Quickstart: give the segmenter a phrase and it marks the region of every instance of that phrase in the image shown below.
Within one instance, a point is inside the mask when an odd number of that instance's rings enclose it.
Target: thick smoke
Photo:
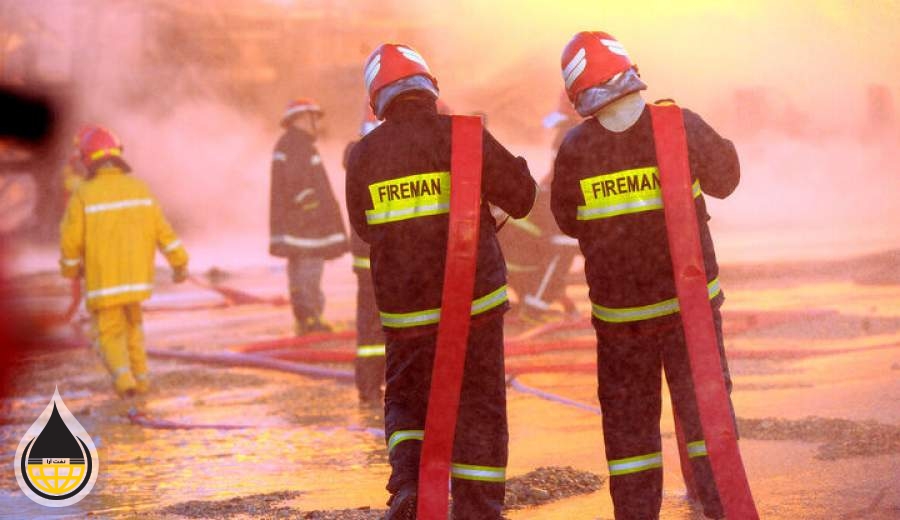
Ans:
[[[581,0],[551,3],[534,0],[428,2],[252,0],[181,2],[159,0],[139,2],[49,0],[5,5],[36,20],[28,31],[37,46],[41,68],[68,79],[76,95],[75,120],[105,123],[121,135],[136,173],[148,180],[182,233],[193,243],[241,243],[259,259],[265,259],[269,153],[278,134],[277,113],[289,98],[306,94],[320,100],[328,113],[328,134],[321,146],[339,199],[344,185],[339,156],[346,142],[354,138],[365,98],[360,71],[364,58],[379,42],[407,42],[423,52],[438,78],[443,96],[458,113],[486,111],[490,129],[516,153],[526,153],[538,178],[549,170],[551,133],[540,126],[541,118],[556,107],[562,86],[559,70],[559,52],[575,31],[600,29],[612,33],[626,46],[649,86],[647,100],[669,97],[696,111],[737,145],[743,166],[743,183],[729,200],[709,203],[722,261],[841,256],[900,246],[896,141],[899,136],[896,100],[900,93],[900,57],[895,32],[900,16],[894,1],[713,2],[622,2]]]

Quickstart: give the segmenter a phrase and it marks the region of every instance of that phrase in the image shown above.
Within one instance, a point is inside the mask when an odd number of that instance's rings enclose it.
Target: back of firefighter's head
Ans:
[[[99,126],[91,126],[83,129],[77,136],[79,140],[78,149],[81,162],[90,174],[94,173],[101,167],[108,165],[114,166],[126,171],[131,170],[122,157],[123,145],[117,136],[107,129]]]
[[[324,116],[324,112],[316,101],[310,98],[297,98],[288,103],[280,119],[280,125],[286,129],[294,127],[304,131],[315,137],[317,134],[317,121]]]
[[[568,99],[572,102],[577,112],[583,117],[591,116],[605,106],[633,92],[646,89],[646,85],[640,78],[624,47],[613,37],[606,32],[578,32],[564,48],[561,59],[562,74]]]
[[[364,77],[370,104],[377,118],[382,119],[391,102],[406,95],[423,95],[437,100],[439,92],[436,80],[422,56],[409,46],[389,43],[380,46],[368,57],[364,69]]]

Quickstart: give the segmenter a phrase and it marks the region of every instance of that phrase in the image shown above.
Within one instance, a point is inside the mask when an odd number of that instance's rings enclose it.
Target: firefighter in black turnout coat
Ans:
[[[332,191],[320,156],[315,146],[316,120],[322,116],[321,108],[311,99],[301,98],[289,103],[281,119],[281,126],[286,130],[278,141],[272,156],[270,212],[270,254],[288,259],[287,267],[291,302],[296,322],[296,333],[300,335],[315,331],[331,331],[330,326],[322,320],[325,299],[321,284],[324,261],[335,258],[347,252],[349,246],[339,207]]]
[[[562,64],[566,89],[579,114],[588,119],[567,133],[556,158],[551,200],[552,210],[562,232],[578,239],[585,258],[585,271],[592,307],[592,319],[598,340],[598,393],[603,414],[604,439],[610,476],[610,489],[617,519],[651,519],[659,517],[662,488],[662,461],[659,423],[661,411],[661,372],[664,368],[675,411],[685,432],[691,467],[706,516],[720,519],[724,514],[712,475],[700,422],[680,316],[665,222],[651,115],[638,91],[646,88],[621,44],[606,33],[593,32],[578,33],[563,51]],[[720,307],[724,297],[719,285],[718,271],[703,193],[722,199],[732,193],[739,181],[739,163],[733,143],[722,138],[695,113],[683,110],[695,202],[722,367],[728,389],[731,385],[722,343]]]
[[[365,75],[371,106],[384,123],[364,137],[351,152],[347,174],[347,203],[352,227],[371,247],[371,267],[377,301],[387,340],[385,427],[392,473],[387,488],[392,494],[388,519],[414,518],[419,461],[440,312],[447,241],[450,184],[451,118],[436,113],[437,84],[420,54],[405,45],[385,44],[376,49],[366,63]],[[499,520],[504,497],[508,437],[505,402],[502,316],[508,305],[504,262],[488,203],[494,204],[515,218],[526,216],[534,201],[535,185],[524,159],[513,156],[486,131],[483,135],[482,197],[471,329],[469,336],[451,470],[454,519]]]
[[[354,365],[356,386],[360,403],[367,405],[383,405],[383,386],[385,378],[385,340],[377,305],[375,301],[374,288],[371,275],[369,245],[360,238],[351,228],[351,242],[352,268],[357,278],[357,290],[356,313],[357,351]],[[368,105],[366,117],[361,125],[359,136],[363,137],[380,124]],[[346,171],[350,153],[358,141],[349,142],[344,151],[343,166]]]

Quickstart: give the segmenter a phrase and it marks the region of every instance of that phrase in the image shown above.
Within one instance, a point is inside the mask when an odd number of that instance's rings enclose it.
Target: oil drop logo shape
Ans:
[[[90,493],[97,479],[99,463],[96,447],[87,432],[71,413],[62,400],[57,389],[48,405],[22,439],[16,452],[15,463],[15,474],[21,490],[34,502],[49,507],[63,507],[77,503]]]

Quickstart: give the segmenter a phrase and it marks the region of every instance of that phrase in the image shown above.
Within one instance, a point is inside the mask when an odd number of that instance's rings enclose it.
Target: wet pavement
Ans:
[[[55,388],[98,446],[101,472],[92,493],[76,505],[55,511],[33,503],[21,494],[11,469],[0,477],[0,517],[193,518],[380,518],[387,497],[384,486],[389,472],[379,409],[358,405],[353,384],[256,368],[237,368],[152,359],[154,390],[146,399],[124,401],[115,397],[99,359],[90,348],[59,348],[60,343],[88,345],[83,312],[72,325],[54,327],[45,339],[47,348],[16,367],[14,394],[0,401],[0,452],[11,463],[20,438],[44,408]],[[765,271],[724,267],[721,275],[728,299],[724,307],[726,334],[744,462],[761,516],[769,519],[900,518],[900,329],[900,284],[895,280],[855,281],[847,271],[794,277],[788,282]],[[539,335],[541,324],[522,322],[513,312],[507,318],[507,339],[527,333],[556,347],[530,353],[512,352],[507,362],[522,384],[570,401],[553,400],[509,389],[510,453],[510,520],[612,519],[593,371],[585,287],[568,287],[582,314],[565,326]],[[234,351],[237,345],[288,336],[292,327],[289,307],[276,304],[229,305],[223,295],[198,285],[173,286],[161,279],[144,319],[148,346],[161,351],[218,354]],[[687,498],[679,470],[670,407],[663,409],[665,489],[662,519],[703,518]],[[329,265],[325,273],[329,299],[327,317],[343,330],[350,330],[355,283],[347,265]],[[226,286],[274,300],[282,293],[283,273],[271,268],[249,268],[220,274]],[[28,288],[27,307],[46,311],[65,308],[67,285],[52,273],[33,273],[15,282]],[[353,340],[333,340],[299,348],[311,351],[353,351]],[[349,364],[318,365],[346,371]]]

